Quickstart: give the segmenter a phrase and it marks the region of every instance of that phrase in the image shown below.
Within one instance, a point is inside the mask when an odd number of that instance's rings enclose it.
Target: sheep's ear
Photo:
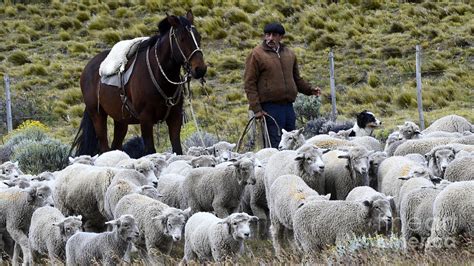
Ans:
[[[390,201],[394,200],[394,197],[392,196],[386,196],[386,198],[389,202]]]
[[[218,224],[222,224],[226,226],[228,230],[229,235],[233,234],[232,233],[232,228],[230,219],[229,217],[231,216],[229,216],[227,217],[221,221],[218,222]]]
[[[256,222],[260,219],[256,216],[250,216],[250,217],[249,221],[252,222]]]
[[[289,133],[284,129],[282,129],[282,133],[284,134]]]
[[[19,162],[17,161],[13,163],[15,166],[15,167],[19,168]]]
[[[235,168],[240,168],[240,163],[242,163],[238,160],[233,162],[233,166],[237,167]]]
[[[77,215],[79,216],[74,216],[74,218],[80,221],[82,221],[82,215]]]
[[[191,209],[189,206],[188,208],[183,211],[183,215],[184,215],[186,220],[188,220],[192,214]]]
[[[331,193],[329,193],[323,196],[321,196],[327,200],[330,200],[331,196]]]
[[[36,194],[37,190],[36,187],[30,187],[26,190],[28,194],[27,199],[28,202],[33,202],[36,198]]]
[[[64,218],[61,222],[53,223],[52,224],[53,226],[57,226],[59,228],[60,232],[61,235],[65,235],[64,224]]]
[[[230,143],[231,150],[235,148],[236,146],[235,142],[234,144],[233,142],[231,145]]]
[[[323,154],[327,153],[332,150],[330,149],[326,149],[320,148]]]
[[[369,208],[373,207],[372,206],[372,202],[367,200],[366,200],[362,202],[363,205]]]
[[[414,134],[418,135],[422,133],[418,130],[416,130],[415,129]]]
[[[74,158],[72,157],[68,157],[69,162],[71,165],[74,161]]]
[[[305,158],[304,153],[301,153],[297,154],[297,155],[294,160],[297,161],[303,161]]]
[[[304,127],[299,129],[298,128],[297,134],[299,135],[303,133],[304,131]]]
[[[404,126],[401,125],[399,125],[397,126],[399,130]]]
[[[432,153],[430,152],[428,153],[427,153],[424,155],[427,162],[428,161],[431,159]]]
[[[95,156],[91,157],[92,161],[95,161],[98,157],[100,155],[96,154]]]
[[[430,176],[430,181],[431,181],[436,184],[441,182],[443,179],[441,177],[433,176],[431,178]]]
[[[343,159],[350,159],[350,155],[348,154],[342,154],[344,155],[339,155],[338,158]]]
[[[400,180],[409,180],[410,178],[410,176],[403,176],[398,178]]]
[[[105,222],[105,224],[109,224],[113,226],[116,225],[116,226],[120,226],[120,220],[118,219],[114,219],[116,220],[110,220],[112,221]]]
[[[12,187],[16,185],[13,181],[9,180],[6,180],[2,182],[9,187]]]

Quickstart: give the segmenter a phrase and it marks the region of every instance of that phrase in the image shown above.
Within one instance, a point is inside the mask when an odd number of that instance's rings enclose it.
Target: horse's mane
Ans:
[[[158,24],[158,33],[152,36],[147,40],[141,43],[140,46],[139,51],[154,45],[157,41],[171,29],[171,25],[168,21],[167,17],[163,18]],[[191,26],[191,24],[189,20],[182,16],[177,17],[179,20],[181,25],[186,26]]]

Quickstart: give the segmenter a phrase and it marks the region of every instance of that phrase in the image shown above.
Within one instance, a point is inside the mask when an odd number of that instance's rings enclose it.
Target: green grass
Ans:
[[[26,98],[33,99],[37,112],[48,115],[37,118],[55,129],[58,139],[70,143],[79,123],[84,107],[79,88],[79,80],[82,69],[93,56],[104,49],[109,49],[119,40],[151,35],[156,32],[156,25],[167,13],[184,15],[186,9],[193,9],[195,24],[202,37],[202,47],[208,67],[206,87],[202,87],[195,81],[191,82],[196,115],[203,130],[230,141],[236,141],[247,120],[247,103],[243,88],[244,61],[251,49],[261,42],[262,28],[267,22],[282,21],[288,34],[283,39],[296,53],[302,76],[311,83],[322,87],[323,93],[320,111],[323,115],[330,112],[328,53],[330,49],[334,50],[336,83],[338,87],[337,106],[340,117],[354,120],[353,114],[369,107],[384,123],[384,132],[408,119],[417,120],[414,45],[422,45],[423,106],[428,122],[453,112],[473,121],[472,104],[474,40],[473,7],[467,4],[453,2],[393,3],[355,0],[337,4],[316,1],[312,4],[301,2],[288,3],[284,1],[266,2],[262,5],[249,1],[188,0],[184,1],[102,1],[90,0],[65,3],[54,1],[38,4],[33,1],[23,4],[12,5],[10,1],[0,7],[0,35],[4,41],[0,44],[0,75],[8,74],[12,79],[13,93],[24,93]],[[162,137],[157,149],[161,151],[168,149],[169,145],[167,138]],[[166,126],[160,126],[160,134],[165,136]]]

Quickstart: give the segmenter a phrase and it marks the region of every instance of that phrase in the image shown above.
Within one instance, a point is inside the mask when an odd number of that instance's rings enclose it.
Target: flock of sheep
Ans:
[[[243,154],[232,152],[236,145],[222,141],[208,148],[191,147],[186,155],[152,154],[134,160],[122,151],[110,151],[94,157],[82,156],[71,158],[69,167],[53,173],[46,172],[35,176],[23,174],[17,163],[7,162],[0,165],[0,178],[4,180],[0,189],[0,247],[16,264],[22,256],[24,264],[32,264],[47,256],[53,264],[64,260],[67,265],[89,264],[94,261],[112,264],[130,261],[134,253],[148,263],[160,262],[161,254],[170,254],[174,243],[181,241],[184,232],[184,262],[197,261],[220,261],[230,257],[234,259],[244,253],[244,241],[254,234],[265,238],[269,232],[277,256],[287,246],[297,252],[316,254],[324,249],[357,236],[366,235],[401,233],[407,244],[407,248],[429,249],[457,246],[474,235],[474,126],[461,116],[451,115],[439,119],[422,132],[413,122],[407,122],[389,136],[384,146],[376,139],[370,136],[347,137],[343,132],[318,135],[305,141],[302,130],[284,131],[278,150],[269,148]]]

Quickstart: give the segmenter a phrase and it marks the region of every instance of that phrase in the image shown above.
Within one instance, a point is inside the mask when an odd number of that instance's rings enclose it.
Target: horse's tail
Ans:
[[[71,149],[69,153],[71,155],[74,148],[75,148],[75,156],[84,155],[89,155],[93,156],[99,153],[99,144],[93,124],[92,120],[87,110],[85,110],[81,122],[79,129],[77,133],[71,146]]]

